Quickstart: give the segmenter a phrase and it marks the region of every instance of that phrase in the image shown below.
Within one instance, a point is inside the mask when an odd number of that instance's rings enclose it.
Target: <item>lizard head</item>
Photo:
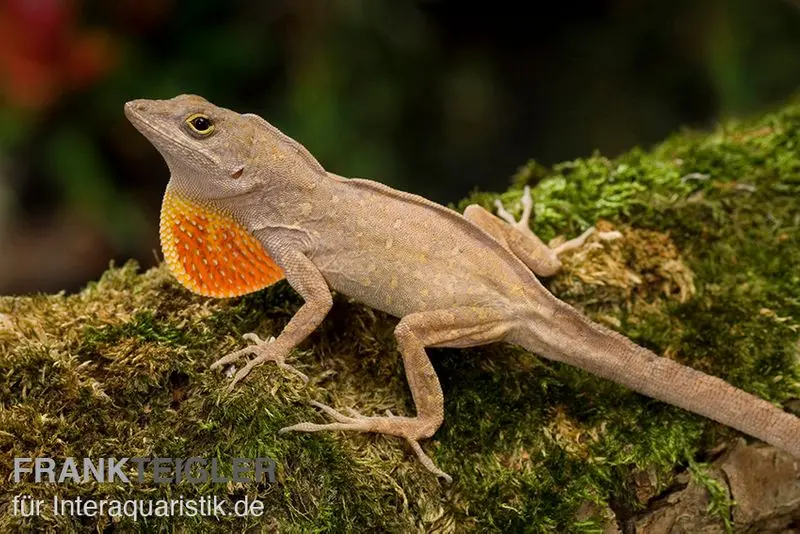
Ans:
[[[251,161],[256,128],[249,116],[216,106],[201,97],[193,95],[181,95],[167,100],[133,100],[125,104],[125,114],[130,121],[160,152],[170,169],[172,176],[170,186],[191,197],[209,199],[234,196],[254,188],[253,173],[246,173]]]
[[[199,96],[182,95],[168,100],[135,100],[125,104],[125,114],[132,123],[161,153],[172,174],[162,204],[160,226],[161,243],[166,263],[179,281],[190,290],[206,296],[227,297],[242,295],[263,288],[283,278],[283,272],[270,257],[260,242],[234,214],[224,199],[238,199],[264,185],[254,155],[255,140],[264,141],[264,129],[255,115],[244,115],[212,104]]]

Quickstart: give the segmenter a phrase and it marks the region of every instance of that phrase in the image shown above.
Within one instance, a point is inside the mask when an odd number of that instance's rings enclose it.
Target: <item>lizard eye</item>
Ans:
[[[201,113],[195,113],[188,117],[185,122],[188,126],[191,133],[201,136],[209,136],[214,130],[214,125],[211,119],[207,116]]]

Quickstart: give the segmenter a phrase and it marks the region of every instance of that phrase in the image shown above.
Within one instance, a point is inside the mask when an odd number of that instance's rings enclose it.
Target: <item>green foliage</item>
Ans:
[[[731,511],[734,504],[727,488],[709,473],[707,465],[694,462],[690,462],[689,466],[689,470],[695,482],[704,487],[708,493],[710,498],[708,509],[711,514],[719,518],[727,532],[733,532],[733,524]]]
[[[162,267],[137,275],[135,263],[112,269],[80,293],[0,299],[0,342],[0,477],[7,481],[13,457],[198,456],[208,458],[267,456],[278,461],[278,482],[270,485],[190,485],[168,486],[5,484],[0,492],[0,531],[40,528],[83,531],[106,528],[109,520],[65,517],[13,518],[7,511],[14,494],[140,498],[217,495],[225,499],[260,498],[268,511],[268,518],[156,518],[137,525],[122,521],[121,530],[230,532],[256,528],[285,531],[455,531],[598,532],[602,526],[601,516],[577,517],[578,510],[589,502],[600,510],[610,506],[621,521],[647,506],[637,495],[635,477],[645,471],[655,476],[655,495],[669,485],[676,472],[689,468],[702,481],[695,462],[707,460],[707,449],[735,435],[731,429],[647,398],[579,370],[500,345],[464,350],[430,350],[445,393],[445,425],[424,447],[456,481],[445,486],[424,470],[401,441],[382,436],[334,433],[277,435],[278,428],[304,420],[325,420],[306,403],[312,399],[369,413],[410,413],[413,409],[392,335],[394,320],[338,296],[329,319],[291,357],[312,380],[307,386],[272,365],[261,366],[232,394],[223,394],[225,377],[207,369],[211,362],[242,345],[241,333],[254,330],[263,337],[278,333],[301,302],[284,283],[242,299],[212,300],[196,297],[179,287]],[[636,149],[613,160],[597,155],[548,168],[529,163],[519,171],[510,190],[500,195],[478,192],[458,205],[478,202],[490,209],[498,197],[513,208],[524,184],[534,184],[537,232],[545,238],[576,234],[602,218],[627,231],[650,229],[674,243],[693,274],[696,292],[688,301],[624,291],[606,293],[601,306],[573,290],[562,296],[599,321],[614,320],[618,330],[644,346],[725,379],[774,403],[800,396],[796,346],[800,327],[800,179],[800,106],[792,105],[758,120],[728,124],[707,136],[685,131],[648,152]],[[716,486],[708,484],[719,519],[727,525],[729,504]],[[552,288],[587,285],[566,272],[549,281]]]

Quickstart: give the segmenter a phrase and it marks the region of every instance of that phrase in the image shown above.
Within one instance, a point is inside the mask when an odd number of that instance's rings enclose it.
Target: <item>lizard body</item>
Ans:
[[[468,206],[463,215],[423,198],[369,180],[344,178],[326,171],[305,148],[256,115],[235,113],[191,94],[167,100],[138,100],[125,104],[127,118],[160,150],[172,173],[162,205],[161,236],[166,261],[181,282],[195,292],[215,297],[235,296],[258,290],[284,278],[306,301],[275,340],[267,343],[250,334],[257,343],[219,359],[211,368],[221,367],[250,352],[256,355],[234,376],[229,388],[266,360],[305,377],[284,361],[286,356],[320,324],[332,305],[331,289],[400,318],[395,333],[417,412],[416,417],[345,415],[321,403],[313,403],[336,421],[328,424],[298,423],[281,431],[355,430],[385,433],[405,438],[428,470],[449,479],[422,450],[418,441],[431,436],[443,422],[443,394],[424,347],[466,347],[501,341],[511,342],[546,357],[574,365],[652,397],[714,419],[781,448],[800,458],[800,419],[721,380],[652,353],[618,333],[595,323],[547,291],[535,276],[549,276],[559,269],[558,253],[581,243],[588,233],[555,249],[548,248],[527,227],[531,204],[528,189],[522,199],[526,210],[518,223],[500,208],[499,213],[511,226],[478,206]]]

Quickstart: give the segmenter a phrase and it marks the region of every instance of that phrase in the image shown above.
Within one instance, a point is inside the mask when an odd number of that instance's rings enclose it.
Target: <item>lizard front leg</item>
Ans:
[[[321,409],[337,422],[325,424],[304,422],[281,429],[281,433],[292,431],[314,432],[324,430],[345,430],[382,433],[404,438],[409,443],[419,459],[428,470],[450,482],[451,477],[438,468],[422,449],[418,441],[432,436],[444,421],[443,393],[438,379],[424,347],[464,347],[484,344],[502,340],[510,326],[498,310],[471,308],[456,308],[414,313],[402,318],[395,330],[398,347],[402,355],[407,379],[417,413],[416,417],[404,417],[391,415],[370,417],[351,410],[345,415],[327,405],[313,401],[313,405]]]
[[[579,236],[554,247],[547,246],[530,228],[530,219],[533,209],[533,202],[530,192],[530,188],[525,186],[521,200],[523,211],[519,220],[515,220],[513,216],[507,211],[499,200],[495,202],[498,212],[498,216],[503,219],[505,223],[478,205],[470,205],[464,211],[464,217],[491,235],[518,257],[536,274],[543,277],[551,276],[557,273],[562,267],[559,255],[583,245],[588,237],[595,233],[595,227],[589,228]],[[621,237],[620,232],[600,232],[600,238],[606,240],[615,239]]]
[[[281,261],[288,283],[298,292],[305,302],[275,340],[263,341],[254,333],[245,334],[245,338],[255,342],[255,344],[232,353],[218,360],[211,365],[212,370],[232,362],[246,354],[254,354],[256,357],[249,361],[232,379],[228,386],[229,391],[256,366],[268,361],[275,361],[280,367],[295,373],[305,381],[309,380],[304,374],[285,362],[286,356],[311,333],[320,325],[332,306],[332,296],[329,288],[322,275],[314,264],[300,252],[294,251],[282,254]]]

